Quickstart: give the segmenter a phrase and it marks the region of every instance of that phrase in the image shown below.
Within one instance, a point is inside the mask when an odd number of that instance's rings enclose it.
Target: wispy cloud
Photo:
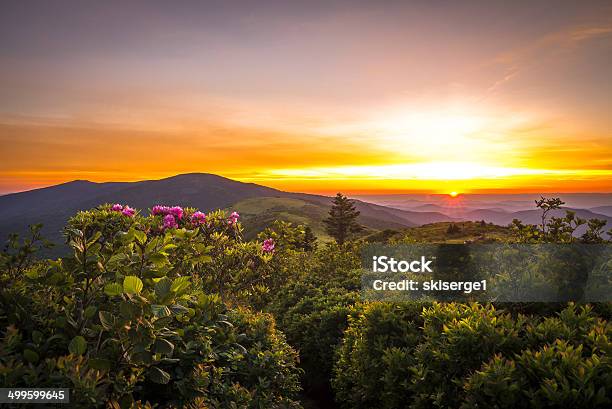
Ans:
[[[527,45],[515,48],[497,55],[491,63],[505,67],[503,75],[487,88],[487,92],[495,92],[503,85],[515,78],[523,71],[534,65],[541,64],[552,55],[577,49],[583,43],[598,38],[612,36],[612,21],[610,23],[586,26],[573,27],[547,34],[535,39]]]

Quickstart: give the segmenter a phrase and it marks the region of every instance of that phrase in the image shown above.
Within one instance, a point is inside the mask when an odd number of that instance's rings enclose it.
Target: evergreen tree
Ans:
[[[460,232],[461,232],[461,228],[457,225],[453,223],[451,223],[448,227],[446,232],[448,233],[446,234],[456,234]]]
[[[334,198],[332,207],[330,210],[328,218],[324,220],[328,234],[334,238],[338,244],[342,244],[353,234],[362,231],[363,227],[357,221],[360,212],[356,210],[352,201],[340,193],[337,193],[336,197]]]
[[[300,247],[306,251],[312,251],[316,249],[317,245],[316,241],[317,239],[309,225],[304,228],[304,233],[302,243]]]

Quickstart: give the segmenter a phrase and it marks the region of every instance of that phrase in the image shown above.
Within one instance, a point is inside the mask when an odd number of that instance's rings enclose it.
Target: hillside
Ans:
[[[29,224],[43,223],[43,235],[58,244],[62,243],[61,230],[68,218],[79,210],[88,209],[104,203],[125,203],[137,208],[146,209],[158,204],[167,204],[198,208],[203,211],[233,207],[244,212],[249,235],[253,234],[277,218],[298,223],[308,223],[321,238],[326,239],[322,222],[331,205],[331,197],[297,193],[285,192],[252,183],[243,183],[212,174],[192,173],[162,179],[136,182],[120,182],[98,183],[80,180],[40,189],[0,196],[0,238],[14,232],[25,233]],[[408,227],[431,221],[451,220],[447,216],[437,213],[409,212],[363,202],[356,202],[356,206],[361,212],[361,223],[373,230]]]
[[[193,173],[180,175],[164,179],[133,182],[121,182],[97,183],[79,180],[45,188],[0,196],[0,236],[5,237],[11,232],[23,233],[29,224],[43,223],[43,235],[56,243],[62,243],[61,230],[67,219],[77,211],[94,207],[103,203],[127,203],[134,207],[146,209],[158,203],[173,204],[197,207],[205,211],[227,207],[243,199],[254,197],[282,195],[284,193],[271,188],[254,184],[240,182],[210,174]]]
[[[527,224],[537,224],[541,223],[541,210],[526,210],[509,213],[486,209],[482,210],[475,210],[464,215],[463,220],[482,220],[499,225],[508,225],[514,219],[518,219]],[[612,225],[612,217],[597,213],[586,209],[566,208],[565,207],[550,212],[548,217],[564,217],[567,211],[574,211],[577,217],[587,220],[596,218],[606,220],[608,228]],[[579,235],[583,234],[587,226],[581,226],[575,233]]]
[[[595,207],[588,209],[591,211],[600,214],[612,217],[612,206],[597,206],[599,207]]]
[[[314,234],[320,239],[324,241],[332,240],[325,231],[325,226],[322,220],[327,216],[328,208],[320,204],[310,203],[303,200],[292,198],[280,198],[265,197],[261,198],[252,198],[241,201],[232,206],[230,210],[240,212],[242,223],[245,228],[247,238],[251,238],[264,229],[273,222],[277,220],[310,226]]]
[[[251,183],[243,183],[215,175],[202,173],[192,173],[179,175],[159,180],[99,183],[80,180],[40,189],[0,196],[0,237],[4,238],[10,233],[25,233],[29,224],[44,223],[43,235],[58,244],[63,242],[61,234],[62,228],[69,217],[80,210],[92,208],[103,203],[126,203],[136,208],[147,209],[156,204],[179,205],[185,207],[196,207],[203,211],[218,209],[236,209],[243,217],[247,237],[252,237],[276,219],[310,225],[316,235],[323,240],[328,240],[322,220],[326,217],[332,202],[332,197],[282,191]],[[414,198],[400,198],[411,207],[405,207],[392,200],[380,200],[377,204],[360,200],[355,200],[355,206],[361,213],[359,221],[367,228],[366,235],[387,230],[400,230],[411,227],[441,223],[484,220],[488,223],[504,226],[516,218],[530,224],[540,223],[540,212],[536,210],[526,210],[512,211],[513,207],[506,209],[503,204],[505,198],[479,197],[477,203],[492,206],[488,208],[453,208],[440,204],[428,204],[417,206]],[[605,219],[612,227],[612,217],[605,214],[609,206],[593,208],[604,213],[600,214],[590,210],[569,208],[576,211],[577,216],[585,219],[596,218]],[[551,216],[564,216],[565,209],[551,212]],[[582,197],[582,202],[591,203]],[[583,233],[584,227],[577,232]]]
[[[331,204],[331,199],[326,197],[313,197],[309,195],[303,195],[291,194],[292,197],[266,197],[245,199],[231,206],[229,210],[238,212],[241,216],[242,222],[245,228],[247,238],[252,238],[276,220],[280,220],[297,224],[309,225],[316,236],[323,241],[332,240],[326,233],[323,221],[328,215]],[[400,229],[418,225],[410,219],[413,215],[418,222],[428,215],[418,214],[414,215],[410,212],[395,213],[395,209],[389,209],[368,203],[356,201],[355,206],[361,213],[359,221],[366,229],[364,235],[384,229]],[[448,219],[442,215],[441,219]]]
[[[484,243],[496,241],[506,241],[512,237],[513,233],[509,227],[496,225],[489,223],[485,223],[469,221],[464,221],[460,222],[444,222],[434,223],[403,229],[401,231],[387,230],[372,234],[365,239],[370,242],[386,242],[390,240],[401,240],[412,241],[422,243],[443,243],[458,244],[468,242],[475,242]],[[458,231],[449,234],[448,230],[451,225],[458,227]]]
[[[366,196],[362,199],[388,207],[402,210],[411,213],[420,213],[424,216],[419,219],[411,215],[411,219],[422,221],[417,225],[448,221],[483,221],[502,226],[508,225],[515,219],[521,220],[525,224],[541,224],[541,210],[535,208],[535,202],[527,200],[534,197],[538,199],[538,195],[526,194],[496,195],[467,194],[454,199],[446,195],[408,195]],[[563,208],[555,210],[549,213],[549,217],[564,217],[567,211],[574,211],[577,217],[587,220],[592,219],[601,219],[607,221],[607,228],[612,227],[612,208],[609,204],[612,200],[612,195],[600,193],[564,193],[558,195],[566,204]],[[424,220],[432,214],[446,216],[447,220],[441,219]],[[586,230],[586,226],[581,226],[575,233],[580,236]],[[552,198],[558,194],[550,194]]]

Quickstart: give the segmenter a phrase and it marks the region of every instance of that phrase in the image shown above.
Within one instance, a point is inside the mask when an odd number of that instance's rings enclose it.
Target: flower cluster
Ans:
[[[111,208],[111,210],[116,212],[120,212],[124,215],[129,217],[133,217],[135,215],[136,211],[128,205],[114,204]]]
[[[194,225],[202,225],[206,223],[206,216],[203,212],[199,211],[197,211],[191,215],[191,223]]]
[[[152,215],[161,215],[165,216],[167,215],[171,215],[179,220],[181,220],[183,216],[183,209],[179,206],[174,206],[172,207],[166,206],[157,205],[152,208]]]
[[[271,238],[267,238],[269,239],[264,240],[262,247],[263,252],[267,253],[271,253],[274,251],[275,245],[274,240]]]
[[[179,206],[174,206],[172,207],[159,205],[155,205],[151,210],[151,214],[155,216],[159,215],[163,216],[163,222],[162,229],[174,228],[178,228],[178,223],[183,217],[183,209]]]
[[[163,219],[163,229],[174,228],[178,228],[178,224],[173,214],[166,214]]]
[[[238,213],[234,211],[235,212],[232,212],[228,220],[228,224],[231,225],[235,225],[238,221],[239,217],[240,217]]]

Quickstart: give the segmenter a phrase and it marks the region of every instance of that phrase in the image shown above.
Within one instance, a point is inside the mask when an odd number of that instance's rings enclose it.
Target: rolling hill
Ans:
[[[612,206],[597,206],[599,207],[595,207],[588,209],[591,211],[595,213],[596,213],[612,217]]]
[[[512,222],[513,219],[518,219],[527,224],[537,224],[541,223],[541,211],[537,210],[526,210],[510,213],[484,209],[471,211],[465,214],[463,218],[466,220],[484,220],[499,225],[506,225]],[[548,217],[564,217],[568,210],[575,212],[577,217],[587,220],[596,218],[605,220],[608,228],[612,227],[612,217],[590,211],[586,209],[566,208],[565,207],[550,212]],[[581,235],[586,230],[586,226],[581,226],[575,233]]]
[[[364,196],[363,200],[370,200],[378,204],[407,211],[426,213],[433,211],[437,214],[441,214],[453,218],[453,221],[483,221],[506,227],[514,219],[518,219],[527,224],[540,224],[541,211],[535,208],[533,198],[537,198],[541,195],[529,194],[511,194],[507,195],[493,194],[489,195],[479,194],[465,194],[454,200],[449,199],[448,195],[410,195]],[[545,196],[559,197],[567,203],[563,208],[550,212],[549,217],[564,217],[568,210],[574,211],[577,217],[584,219],[599,219],[607,221],[606,230],[612,228],[612,207],[608,204],[612,202],[612,194],[604,193],[564,193],[556,194],[552,193]],[[581,226],[575,233],[580,236],[586,230],[586,226]]]
[[[68,218],[80,210],[91,208],[104,203],[125,203],[145,211],[156,204],[180,205],[186,207],[196,207],[203,211],[218,209],[233,209],[241,213],[248,238],[253,236],[276,219],[310,225],[316,235],[324,240],[328,239],[322,220],[326,217],[332,202],[332,197],[310,194],[287,192],[251,183],[243,183],[212,174],[192,173],[179,175],[159,180],[150,180],[135,182],[117,182],[101,183],[79,180],[45,188],[0,196],[0,237],[6,237],[10,233],[25,233],[29,224],[43,223],[43,235],[58,244],[63,242],[61,232]],[[530,224],[539,224],[540,211],[536,210],[512,210],[486,197],[481,197],[479,204],[486,203],[496,208],[471,208],[467,206],[460,212],[449,212],[447,206],[436,204],[396,208],[394,203],[377,204],[355,199],[355,206],[361,212],[360,221],[367,229],[368,234],[389,229],[396,230],[442,222],[458,222],[462,220],[482,220],[504,226],[516,218]],[[574,209],[579,217],[605,219],[612,227],[612,216],[607,215],[610,206],[596,207],[602,214],[586,209]],[[553,212],[552,216],[564,216],[566,208]],[[411,198],[408,203],[415,204],[415,200]]]
[[[186,207],[196,207],[203,211],[233,207],[244,213],[245,221],[255,232],[266,223],[279,219],[310,224],[314,231],[324,237],[322,222],[331,205],[331,197],[281,191],[252,183],[243,183],[212,174],[193,173],[174,176],[165,179],[134,182],[117,182],[101,183],[79,180],[45,188],[0,196],[0,236],[5,237],[11,232],[24,233],[29,224],[43,223],[43,235],[58,244],[62,242],[61,231],[67,219],[79,210],[91,208],[104,203],[125,203],[140,209],[147,209],[156,204],[180,205]],[[409,212],[360,201],[356,201],[356,206],[361,212],[361,223],[372,230],[415,226],[433,221],[448,221],[453,219],[442,214],[433,212]]]

